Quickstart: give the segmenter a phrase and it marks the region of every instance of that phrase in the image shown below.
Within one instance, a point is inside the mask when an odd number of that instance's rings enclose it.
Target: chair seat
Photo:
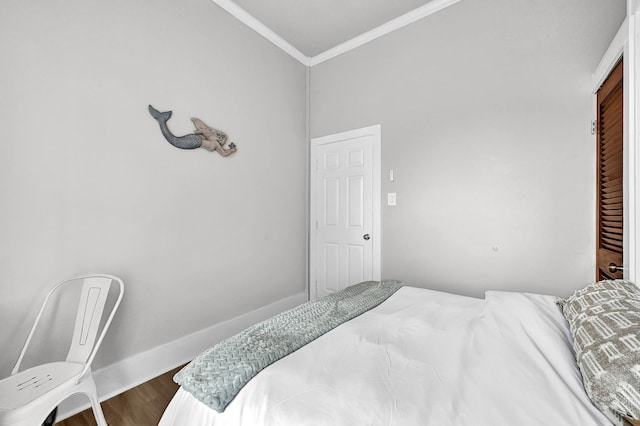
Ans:
[[[2,411],[9,411],[16,410],[25,406],[42,396],[69,382],[75,382],[85,366],[81,364],[69,362],[55,362],[38,366],[25,370],[0,381],[0,420],[2,417]]]

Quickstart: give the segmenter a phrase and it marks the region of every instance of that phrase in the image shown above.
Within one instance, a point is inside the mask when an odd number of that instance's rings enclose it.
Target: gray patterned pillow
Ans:
[[[596,407],[606,414],[611,410],[616,413],[640,420],[640,290],[632,282],[621,280],[597,282],[577,291],[565,301],[561,301],[563,313],[570,326],[577,363],[582,374],[585,390]]]

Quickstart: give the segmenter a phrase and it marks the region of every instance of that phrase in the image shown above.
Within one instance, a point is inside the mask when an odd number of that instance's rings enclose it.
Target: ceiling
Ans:
[[[423,6],[431,2],[431,0],[232,0],[235,4],[259,21],[307,57],[313,57],[347,41]]]

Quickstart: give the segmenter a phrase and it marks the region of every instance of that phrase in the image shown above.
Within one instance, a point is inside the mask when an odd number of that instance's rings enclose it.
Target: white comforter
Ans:
[[[522,425],[612,425],[591,403],[582,388],[581,378],[573,357],[567,325],[551,296],[488,291],[484,300],[404,286],[389,299],[374,309],[344,324],[262,371],[243,389],[221,415],[180,389],[163,415],[159,426],[248,426],[271,425],[287,426],[426,425],[472,425],[477,426]]]

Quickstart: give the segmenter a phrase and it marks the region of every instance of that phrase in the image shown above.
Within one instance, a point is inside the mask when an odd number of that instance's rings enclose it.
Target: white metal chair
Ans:
[[[52,410],[68,397],[77,393],[85,394],[90,400],[98,426],[107,426],[97,395],[95,383],[91,374],[90,366],[123,297],[124,287],[122,280],[114,276],[102,274],[93,274],[75,277],[56,284],[47,295],[10,376],[0,381],[0,426],[34,426],[41,425]],[[65,286],[82,282],[80,301],[78,307],[71,346],[65,362],[54,362],[41,365],[19,372],[20,366],[47,304],[53,293]],[[112,285],[117,298],[112,307],[99,335],[98,334],[102,321],[106,303]]]

